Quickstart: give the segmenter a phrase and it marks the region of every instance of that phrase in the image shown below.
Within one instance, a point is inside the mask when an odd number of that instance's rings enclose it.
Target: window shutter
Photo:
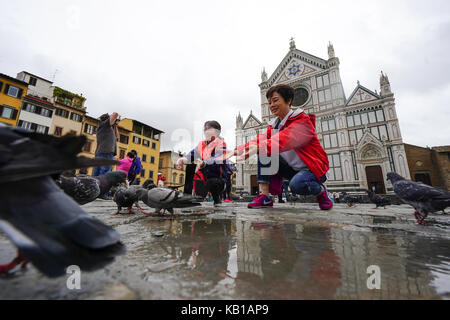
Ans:
[[[23,93],[23,89],[19,88],[17,99],[18,97],[19,99],[22,98]]]
[[[18,123],[18,127],[22,127],[23,120],[19,120]]]
[[[0,81],[0,93],[3,85],[3,82]]]
[[[51,118],[53,114],[53,110],[49,110],[49,118]]]
[[[48,134],[49,130],[49,127],[46,127],[45,130],[45,134]]]
[[[10,86],[11,85],[7,84],[5,86],[4,93],[7,94]]]
[[[0,105],[0,116],[2,116],[4,107]]]
[[[32,131],[36,131],[37,127],[37,124],[33,123],[31,125],[31,129]]]
[[[13,109],[13,111],[11,119],[14,120],[17,118],[18,110],[17,109]]]

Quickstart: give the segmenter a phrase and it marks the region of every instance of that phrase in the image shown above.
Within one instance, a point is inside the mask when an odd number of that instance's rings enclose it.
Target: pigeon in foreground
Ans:
[[[61,172],[75,168],[85,168],[95,166],[103,166],[117,164],[117,161],[104,159],[92,159],[81,156],[77,157],[87,140],[86,136],[72,136],[58,137],[32,132],[16,127],[4,127],[0,126],[0,183],[15,181],[20,181],[29,178],[38,177],[61,173]]]
[[[137,191],[140,189],[146,189],[141,186],[137,185],[131,185],[128,188],[124,185],[120,185],[116,190],[113,198],[118,207],[118,211],[114,214],[119,214],[123,207],[127,208],[129,213],[134,213],[132,210],[133,203],[142,213],[147,214],[142,207],[139,206],[138,201],[139,201]]]
[[[155,213],[160,214],[161,209],[168,210],[172,215],[174,212],[173,208],[183,208],[187,207],[200,206],[202,199],[186,195],[179,191],[166,188],[158,187],[154,187],[149,190],[145,189],[141,189],[137,190],[138,198],[140,200],[150,207],[155,208]]]
[[[415,212],[414,214],[418,224],[423,225],[425,219],[429,213],[433,213],[439,211],[443,211],[445,214],[445,209],[450,206],[450,193],[419,182],[415,182],[404,178],[396,173],[391,172],[387,174],[387,179],[391,181],[395,194],[404,202],[415,208]]]
[[[369,198],[372,203],[376,204],[376,208],[373,209],[377,209],[379,207],[384,207],[385,210],[386,208],[386,206],[391,204],[390,200],[386,198],[375,194],[375,192],[368,190],[365,191],[368,193]]]
[[[77,265],[82,270],[96,270],[112,262],[115,256],[124,252],[124,247],[120,242],[120,234],[113,229],[88,214],[56,185],[49,175],[56,174],[75,168],[94,166],[109,165],[116,163],[115,161],[100,159],[90,159],[77,156],[86,140],[84,136],[59,138],[12,128],[0,127],[0,199],[0,228],[19,249],[18,256],[10,264],[0,266],[0,273],[8,272],[18,265],[24,266],[31,261],[39,271],[50,277],[60,276],[66,274],[66,268],[71,265]]]

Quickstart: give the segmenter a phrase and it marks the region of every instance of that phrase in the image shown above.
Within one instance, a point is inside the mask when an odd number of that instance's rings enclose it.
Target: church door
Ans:
[[[379,166],[368,166],[366,168],[367,184],[370,191],[372,191],[374,187],[377,194],[385,194],[385,188],[383,176],[381,167]]]
[[[258,195],[259,193],[259,189],[257,181],[257,175],[251,175],[251,194],[254,195]]]

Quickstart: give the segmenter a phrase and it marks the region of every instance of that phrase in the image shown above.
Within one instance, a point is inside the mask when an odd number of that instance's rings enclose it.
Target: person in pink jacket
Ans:
[[[120,159],[120,163],[117,168],[117,171],[123,171],[127,173],[127,176],[130,168],[131,168],[133,162],[134,154],[130,152],[128,152],[127,155],[127,157],[121,160]]]

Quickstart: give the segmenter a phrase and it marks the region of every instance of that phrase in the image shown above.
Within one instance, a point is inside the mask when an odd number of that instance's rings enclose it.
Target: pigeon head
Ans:
[[[394,172],[389,172],[387,175],[387,179],[391,181],[391,183],[394,183],[401,180],[405,180],[405,178],[404,178],[398,174]]]
[[[143,183],[143,185],[142,186],[148,190],[150,190],[156,187],[156,186],[153,181],[154,180],[148,179]]]
[[[126,182],[127,174],[123,171],[113,171],[105,174],[104,176],[110,185],[114,186],[118,185],[122,183],[126,184]]]

